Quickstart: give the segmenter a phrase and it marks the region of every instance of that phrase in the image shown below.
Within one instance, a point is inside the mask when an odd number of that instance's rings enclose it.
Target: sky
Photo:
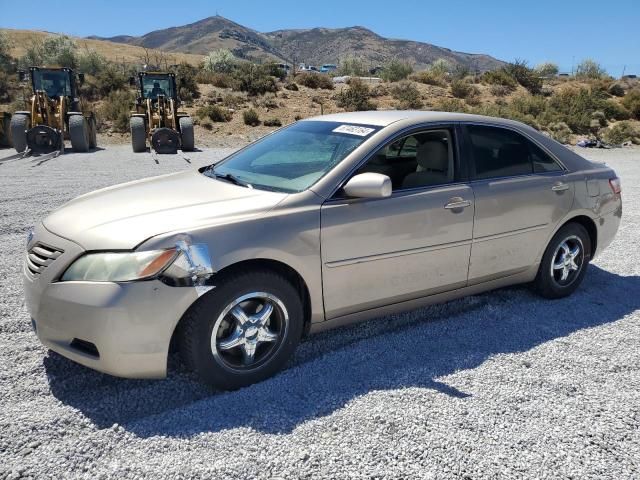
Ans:
[[[0,27],[61,32],[77,36],[99,35],[108,37],[121,34],[140,35],[155,30],[194,22],[217,13],[245,26],[262,32],[293,28],[364,26],[385,37],[422,41],[459,51],[488,54],[503,60],[526,59],[532,66],[548,60],[557,63],[563,71],[570,71],[573,65],[585,58],[593,58],[604,66],[613,76],[620,76],[622,72],[640,74],[640,0],[621,0],[605,2],[592,0],[540,0],[523,2],[498,0],[381,1],[335,0],[272,0],[268,1],[226,0],[152,0],[110,0],[106,1],[68,0],[34,1],[28,7],[14,0],[0,0]]]

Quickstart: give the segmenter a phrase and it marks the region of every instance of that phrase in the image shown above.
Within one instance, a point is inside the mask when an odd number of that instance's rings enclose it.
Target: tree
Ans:
[[[237,64],[237,60],[229,49],[220,49],[215,51],[210,52],[204,61],[204,69],[212,72],[221,73],[231,73]]]
[[[591,59],[585,59],[577,66],[576,73],[576,77],[586,79],[600,79],[607,76],[606,70],[598,63]]]
[[[550,62],[540,63],[537,67],[536,65],[535,71],[539,76],[544,77],[553,77],[559,74],[559,70],[558,65]]]

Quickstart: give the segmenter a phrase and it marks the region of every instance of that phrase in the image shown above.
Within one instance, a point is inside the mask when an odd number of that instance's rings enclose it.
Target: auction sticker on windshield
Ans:
[[[364,127],[352,125],[342,125],[331,131],[337,133],[342,133],[360,136],[363,137],[368,135],[376,129],[372,128]]]

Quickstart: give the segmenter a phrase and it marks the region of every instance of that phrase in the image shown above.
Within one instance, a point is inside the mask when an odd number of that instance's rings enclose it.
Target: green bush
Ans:
[[[547,104],[547,100],[543,97],[535,95],[521,95],[514,98],[510,103],[510,108],[515,111],[523,115],[529,115],[536,118],[542,115],[546,110],[548,106]]]
[[[504,71],[514,79],[518,83],[533,94],[540,94],[542,87],[542,80],[539,75],[533,69],[529,68],[526,61],[516,59],[514,62],[509,64],[504,67]]]
[[[78,56],[77,63],[77,68],[79,72],[82,72],[88,75],[97,76],[106,68],[109,63],[106,57],[93,50],[87,50]]]
[[[395,82],[406,79],[413,71],[413,69],[409,63],[400,60],[394,59],[384,65],[383,69],[380,73],[380,77],[384,80],[390,82]]]
[[[367,76],[369,73],[367,69],[363,60],[359,58],[349,57],[341,60],[340,65],[338,71],[340,75],[349,76]]]
[[[234,88],[246,92],[251,96],[263,95],[268,92],[275,92],[279,89],[274,78],[270,75],[270,71],[267,67],[244,62],[234,70],[233,75],[235,82]]]
[[[246,125],[252,126],[256,126],[260,125],[260,121],[258,113],[253,109],[248,109],[250,110],[245,110],[243,113],[243,120]]]
[[[454,97],[463,99],[471,97],[477,95],[477,89],[474,88],[474,86],[463,80],[454,80],[451,84],[451,92]]]
[[[537,65],[535,69],[536,74],[542,77],[553,77],[559,74],[559,68],[557,64],[548,62]]]
[[[207,105],[202,107],[201,107],[196,111],[196,115],[201,119],[208,119],[213,122],[227,122],[231,120],[232,116],[231,112],[220,107],[216,105]]]
[[[546,113],[546,123],[554,123],[560,121],[564,122],[570,127],[573,132],[583,134],[589,133],[593,113],[597,111],[601,111],[605,110],[606,104],[604,94],[599,91],[586,88],[565,88],[555,93],[549,98],[549,112]]]
[[[132,92],[123,90],[113,91],[107,96],[100,109],[99,113],[103,120],[109,120],[112,124],[112,130],[123,133],[129,131],[129,126],[130,112],[135,101],[135,97]]]
[[[303,72],[295,76],[295,80],[298,84],[314,89],[326,89],[330,90],[334,88],[333,79],[327,75],[315,72]]]
[[[623,86],[618,83],[612,83],[607,90],[610,95],[618,97],[622,97],[625,95],[625,91]]]
[[[612,99],[608,99],[603,102],[602,110],[605,115],[607,119],[618,120],[626,120],[631,119],[632,115],[630,111],[622,105],[616,101]]]
[[[426,70],[437,76],[444,76],[450,73],[453,69],[451,64],[447,59],[439,58],[429,65],[428,69]]]
[[[513,90],[506,86],[497,84],[495,84],[490,86],[490,90],[489,90],[491,94],[498,97],[502,97],[510,94]]]
[[[622,103],[631,114],[635,118],[640,120],[640,90],[636,89],[631,91],[626,94],[622,101]]]
[[[425,70],[420,72],[412,73],[409,77],[409,79],[420,83],[431,85],[444,87],[446,84],[446,80],[445,76],[437,73],[435,73],[430,70]]]
[[[482,75],[481,79],[485,84],[492,85],[499,85],[507,89],[510,93],[516,90],[518,82],[507,72],[503,69],[499,69],[497,70],[487,71]]]
[[[13,73],[13,60],[11,54],[11,49],[12,45],[5,34],[2,32],[0,32],[0,71],[3,71],[7,73]]]
[[[280,127],[282,126],[282,122],[277,118],[273,118],[271,119],[267,119],[263,121],[263,125],[265,126],[272,127]]]
[[[102,98],[108,95],[112,92],[128,88],[128,78],[114,64],[108,63],[102,70],[97,73],[92,82],[94,85],[98,96]]]
[[[336,97],[337,105],[342,108],[348,111],[357,111],[376,110],[376,105],[370,99],[370,91],[368,85],[356,78],[352,78],[349,82],[348,87],[337,94]]]
[[[575,77],[581,79],[595,79],[593,80],[601,79],[609,77],[608,76],[605,69],[598,63],[591,59],[584,59],[577,67]]]
[[[556,123],[552,123],[547,126],[547,129],[551,136],[553,138],[557,141],[564,144],[568,144],[571,142],[571,138],[572,134],[571,130],[567,124],[563,122],[558,122]]]
[[[205,84],[209,84],[219,88],[232,88],[235,83],[234,79],[230,74],[224,73],[211,72],[206,70],[200,70],[197,74],[195,79],[197,83]]]
[[[640,143],[640,130],[630,123],[632,122],[623,121],[615,124],[608,129],[605,130],[603,134],[603,139],[608,143],[618,145],[631,141],[636,144]]]
[[[185,62],[181,62],[175,69],[176,79],[176,84],[180,97],[182,101],[190,101],[200,97],[200,92],[197,84],[196,77],[198,69],[191,65]]]
[[[447,112],[454,112],[463,113],[468,112],[468,108],[466,104],[460,99],[455,99],[445,98],[438,101],[434,106],[434,110],[438,111]]]
[[[226,49],[221,49],[210,52],[203,62],[203,69],[210,72],[219,73],[224,73],[229,74],[234,70],[238,63],[238,62],[230,50]]]
[[[423,107],[423,104],[419,90],[410,81],[404,81],[393,86],[390,90],[391,95],[398,101],[397,108],[405,110],[406,109],[419,109]]]
[[[4,72],[0,70],[0,102],[5,103],[10,103],[12,95],[11,94],[11,90],[10,86],[9,75]]]
[[[31,66],[38,66],[42,65],[73,68],[77,68],[77,46],[74,40],[65,35],[58,35],[49,37],[41,41],[36,41],[27,46],[26,53],[20,60],[21,67],[26,69]]]
[[[296,83],[292,82],[288,82],[290,83],[285,84],[284,88],[291,91],[298,91],[299,89]]]

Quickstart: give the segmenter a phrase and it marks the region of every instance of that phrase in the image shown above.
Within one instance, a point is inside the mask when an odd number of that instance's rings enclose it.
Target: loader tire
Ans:
[[[97,126],[95,117],[92,116],[89,120],[89,129],[90,133],[89,140],[89,148],[94,150],[97,146]]]
[[[24,152],[27,147],[27,137],[26,133],[29,126],[29,116],[25,114],[14,114],[11,119],[10,127],[11,133],[10,133],[14,147],[18,153]]]
[[[179,121],[181,137],[182,150],[187,151],[194,151],[194,133],[193,122],[191,117],[180,117]]]
[[[131,139],[133,152],[137,153],[146,151],[146,132],[144,118],[140,117],[131,117],[130,121]]]
[[[74,152],[88,152],[90,145],[90,131],[87,119],[82,115],[71,115],[69,118],[69,133],[72,147]]]

